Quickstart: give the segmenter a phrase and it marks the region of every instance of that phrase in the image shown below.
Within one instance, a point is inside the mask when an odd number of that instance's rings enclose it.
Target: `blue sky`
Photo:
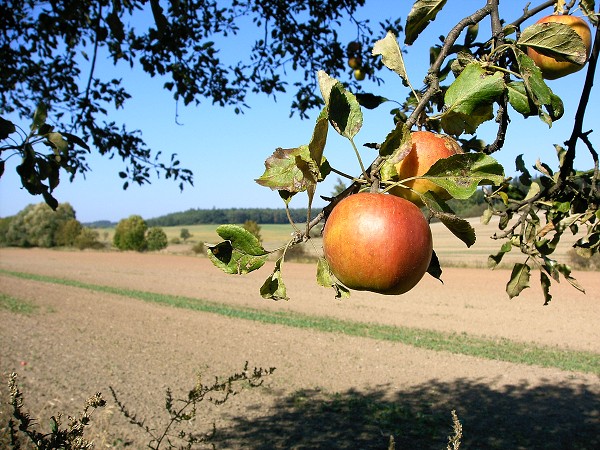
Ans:
[[[55,193],[60,202],[71,202],[80,221],[110,220],[117,221],[134,213],[149,218],[192,208],[267,207],[283,207],[282,201],[276,193],[253,182],[264,171],[264,160],[278,147],[289,148],[309,143],[318,110],[314,111],[310,120],[289,117],[291,95],[278,95],[277,102],[263,96],[251,96],[247,102],[252,108],[242,115],[235,115],[233,107],[221,108],[205,102],[198,106],[178,107],[178,125],[175,120],[176,106],[170,93],[161,89],[165,79],[153,78],[124,67],[114,68],[106,61],[101,69],[123,78],[127,89],[132,96],[123,110],[113,113],[116,123],[125,122],[129,129],[141,129],[147,145],[166,154],[177,153],[182,165],[194,171],[194,186],[187,185],[182,193],[174,181],[154,178],[151,185],[131,186],[124,191],[118,173],[123,167],[122,161],[91,155],[88,160],[92,171],[70,183],[65,175]],[[508,174],[514,173],[514,158],[523,153],[527,165],[532,166],[538,158],[557,166],[553,144],[560,144],[569,137],[585,74],[583,70],[564,79],[547,83],[565,102],[565,116],[550,129],[537,118],[524,119],[513,110],[505,148],[494,155],[504,166]],[[441,35],[445,35],[456,22],[472,11],[466,11],[465,5],[473,5],[473,11],[483,2],[449,0],[441,14],[408,50],[405,60],[407,71],[414,85],[419,87],[427,71],[430,45]],[[0,218],[14,214],[29,204],[43,201],[40,197],[33,197],[23,190],[14,171],[15,162],[10,162],[0,182]],[[381,142],[393,126],[389,112],[394,104],[388,103],[374,111],[364,110],[364,126],[355,139],[358,145],[368,142]],[[331,129],[325,154],[333,166],[347,173],[358,174],[359,168],[350,144]],[[367,0],[367,6],[358,14],[362,18],[370,18],[373,25],[386,18],[398,15],[405,21],[412,2],[399,2],[400,6],[390,9],[390,2],[383,0]],[[380,86],[364,81],[364,91],[402,100],[407,92],[396,75],[385,74],[386,85]],[[249,49],[255,31],[246,28],[238,39],[220,43],[225,53],[235,59],[235,52]],[[597,119],[600,114],[600,94],[597,86],[591,97],[584,130],[599,126]],[[579,142],[576,168],[589,168],[593,162],[584,146]],[[514,2],[503,2],[501,15],[509,21],[519,17],[522,7],[515,9]],[[329,195],[338,178],[333,173],[317,190],[317,195]],[[496,130],[494,125],[480,127],[477,135],[488,142],[493,140]],[[298,194],[292,201],[291,207],[306,207],[306,195]],[[356,29],[349,24],[341,38],[352,41]],[[363,160],[367,163],[373,159],[372,150],[364,149]],[[596,149],[600,148],[598,130],[590,138]],[[315,206],[323,206],[323,201],[316,200]]]

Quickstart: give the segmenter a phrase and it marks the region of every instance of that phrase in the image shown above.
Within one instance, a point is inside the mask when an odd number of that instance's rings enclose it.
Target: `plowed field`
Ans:
[[[458,344],[452,352],[427,349],[415,343],[357,336],[334,327],[327,331],[313,327],[309,318],[331,318],[332,323],[355,323],[434,331],[448,339],[472,337],[488,343],[514,343],[575,352],[596,361],[600,358],[600,275],[593,271],[574,274],[588,292],[584,296],[564,282],[552,288],[553,302],[545,307],[537,280],[517,298],[510,301],[503,292],[510,273],[504,270],[445,269],[442,283],[427,276],[412,292],[395,298],[355,292],[349,300],[336,300],[332,291],[315,285],[315,265],[286,263],[282,269],[290,298],[286,303],[263,300],[257,292],[273,264],[245,277],[228,276],[215,269],[206,258],[166,254],[0,249],[0,293],[36,307],[27,314],[0,308],[0,370],[4,381],[15,370],[25,396],[25,407],[47,431],[50,417],[58,412],[75,415],[89,396],[100,390],[109,404],[94,414],[89,432],[98,448],[144,448],[150,438],[123,417],[109,391],[112,386],[121,401],[151,428],[163,429],[165,392],[170,387],[175,397],[185,397],[201,372],[206,382],[241,370],[247,360],[253,366],[277,368],[258,389],[243,388],[223,406],[201,405],[191,429],[208,431],[216,424],[216,448],[387,448],[389,434],[393,434],[398,448],[444,448],[452,427],[450,411],[456,410],[464,429],[464,449],[483,448],[600,448],[600,374],[596,371],[566,370],[463,352]],[[273,314],[283,312],[306,319],[303,324],[273,323],[212,312],[185,309],[147,301],[129,291],[207,300],[234,310],[249,308]],[[8,415],[6,382],[0,387],[3,426]],[[16,275],[33,274],[47,277],[34,279]],[[100,285],[123,290],[102,291]],[[60,284],[62,278],[81,283]]]

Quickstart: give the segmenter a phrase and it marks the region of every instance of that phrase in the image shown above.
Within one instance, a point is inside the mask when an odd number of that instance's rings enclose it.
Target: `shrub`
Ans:
[[[258,223],[252,220],[246,220],[244,224],[243,223],[243,228],[245,229],[256,237],[260,243],[262,243],[262,239],[260,231],[261,231],[261,228],[258,224]]]
[[[146,249],[147,243],[146,238],[147,224],[141,216],[137,215],[133,215],[126,219],[122,219],[117,225],[113,239],[113,245],[120,250],[129,250],[142,251]]]
[[[99,249],[104,248],[104,244],[98,240],[99,236],[98,232],[90,228],[84,227],[79,234],[75,240],[74,244],[77,248],[81,250],[88,249]]]
[[[56,244],[60,246],[66,246],[71,247],[75,246],[77,238],[83,230],[83,226],[77,219],[73,218],[62,223],[59,227],[56,234]]]
[[[307,251],[307,243],[303,243],[288,247],[285,255],[285,261],[304,262],[312,262],[316,260],[317,256],[313,252]],[[283,253],[283,249],[279,252],[278,259]]]
[[[173,237],[169,242],[170,244],[175,245],[181,244],[181,239],[177,237]]]
[[[588,258],[581,255],[577,253],[576,249],[572,248],[567,253],[569,260],[570,264],[575,268],[581,270],[600,270],[600,253],[595,253],[592,257]]]
[[[156,251],[164,249],[168,246],[168,239],[165,233],[162,228],[158,227],[153,227],[148,230],[146,237],[147,249],[151,251]]]
[[[71,205],[67,203],[59,204],[54,212],[46,203],[30,204],[10,219],[6,232],[5,239],[5,245],[21,247],[52,247],[59,245],[57,240],[59,235],[59,230],[65,223],[75,219],[75,213]]]
[[[205,247],[204,242],[202,242],[200,241],[193,245],[191,249],[195,254],[203,254],[205,251]]]

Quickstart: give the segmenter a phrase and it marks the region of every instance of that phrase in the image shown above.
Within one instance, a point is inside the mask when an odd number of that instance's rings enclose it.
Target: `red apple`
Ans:
[[[363,290],[392,295],[405,293],[414,287],[427,271],[432,255],[433,247],[431,231],[428,223],[420,209],[405,199],[391,195],[375,193],[358,193],[345,198],[337,204],[327,219],[323,232],[323,242],[324,256],[337,279],[347,287],[356,290]]]
[[[459,144],[452,138],[446,135],[439,134],[428,131],[416,131],[411,133],[412,147],[411,151],[395,166],[400,181],[405,179],[424,175],[434,163],[440,159],[448,157],[458,153],[464,153]],[[390,193],[407,199],[419,206],[423,206],[423,202],[418,194],[419,193],[423,194],[428,191],[432,191],[444,199],[452,198],[446,190],[432,182],[424,179],[415,179],[403,183],[409,188],[397,187],[391,189]]]
[[[528,46],[527,51],[528,56],[532,58],[541,71],[544,78],[549,80],[553,80],[581,70],[585,64],[581,65],[566,61],[559,61],[549,56],[543,55]],[[536,24],[552,22],[562,23],[572,28],[582,39],[587,51],[587,57],[589,57],[591,46],[591,32],[589,27],[585,21],[578,17],[570,15],[552,15],[541,18]]]

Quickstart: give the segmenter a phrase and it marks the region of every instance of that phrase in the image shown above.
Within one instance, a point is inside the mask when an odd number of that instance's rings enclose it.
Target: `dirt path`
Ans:
[[[278,368],[260,389],[246,389],[223,407],[203,409],[195,428],[206,429],[215,420],[219,431],[218,448],[387,448],[386,436],[394,432],[400,448],[444,448],[450,425],[450,409],[456,409],[465,429],[465,448],[597,448],[600,444],[600,389],[598,376],[567,372],[423,350],[399,344],[256,323],[145,303],[138,300],[0,275],[0,292],[32,301],[41,308],[34,314],[22,315],[0,310],[0,369],[4,378],[12,370],[19,372],[26,402],[36,417],[48,417],[58,411],[74,414],[89,395],[100,390],[110,402],[93,420],[97,448],[122,447],[142,448],[148,439],[121,418],[107,389],[112,385],[129,408],[159,428],[158,414],[162,413],[166,387],[185,397],[199,370],[208,376],[231,374],[249,361],[251,365]],[[256,292],[269,270],[243,278],[224,276],[203,259],[181,256],[1,249],[0,268],[69,278],[94,283],[203,298],[273,310],[289,309],[314,314],[499,337],[600,352],[600,335],[594,317],[600,317],[599,274],[585,273],[577,277],[589,290],[587,297],[561,285],[551,306],[542,307],[541,295],[533,289],[516,302],[499,294],[509,274],[465,269],[446,271],[444,285],[426,279],[418,289],[403,297],[382,297],[361,293],[344,302],[335,301],[331,292],[315,285],[313,266],[288,264],[283,268],[291,301],[275,303],[261,299]],[[2,400],[7,396],[2,382]]]

